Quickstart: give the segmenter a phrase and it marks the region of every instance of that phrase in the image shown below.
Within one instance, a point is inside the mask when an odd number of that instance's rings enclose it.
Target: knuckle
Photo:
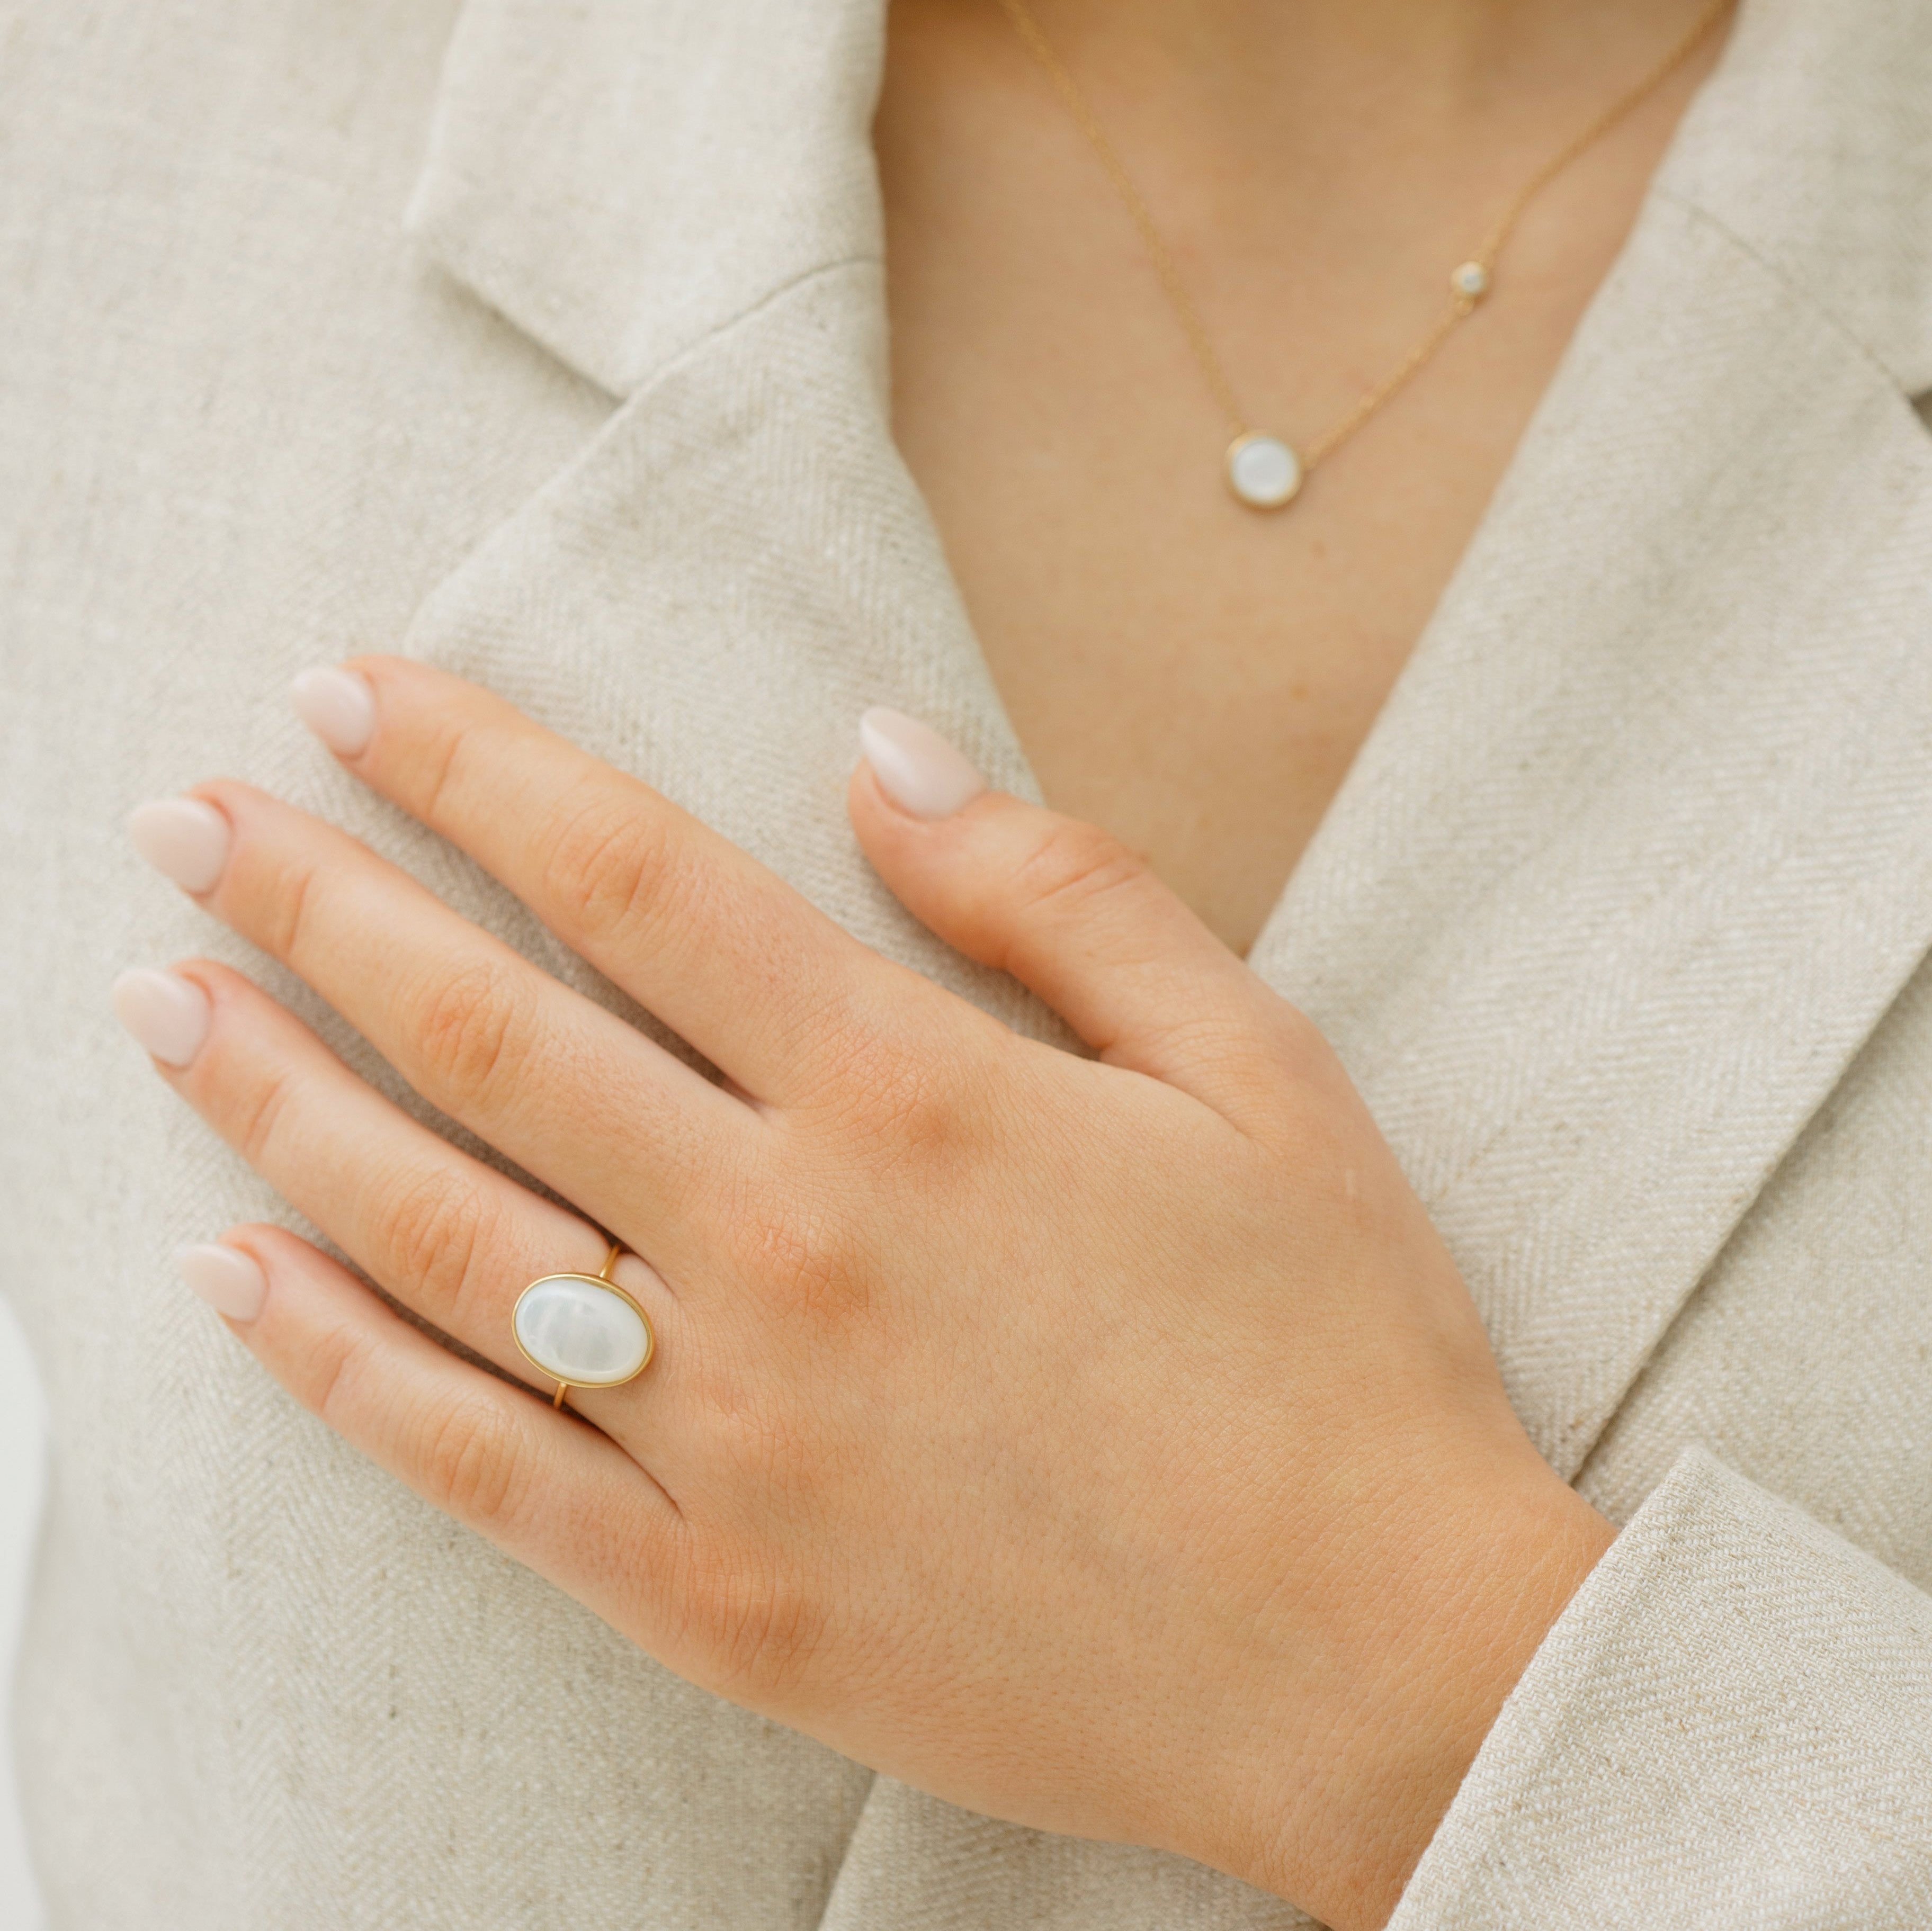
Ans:
[[[287,1066],[271,1066],[261,1069],[244,1090],[232,1095],[229,1138],[250,1165],[262,1171],[273,1164],[278,1142],[288,1118],[296,1084],[293,1075]]]
[[[461,1327],[476,1285],[479,1257],[498,1250],[495,1227],[497,1216],[488,1194],[471,1176],[451,1166],[407,1171],[382,1183],[375,1215],[379,1276],[392,1287],[403,1288],[441,1325]]]
[[[413,814],[434,828],[445,823],[448,802],[458,779],[467,734],[464,722],[453,715],[432,709],[426,722],[418,721],[406,768],[410,778],[409,807]]]
[[[940,1108],[938,1071],[930,1054],[908,1049],[901,1042],[872,1030],[850,1033],[841,1043],[838,1104],[850,1117],[838,1123],[842,1128],[861,1131],[868,1137],[894,1135],[917,1123]]]
[[[536,844],[547,890],[574,933],[602,937],[626,932],[658,914],[686,889],[664,820],[602,785],[585,784],[566,794],[538,835]]]
[[[318,874],[314,865],[290,858],[272,867],[262,894],[260,925],[253,935],[272,955],[286,961],[296,961],[303,954],[316,896]]]
[[[829,1201],[800,1190],[785,1189],[782,1198],[766,1198],[747,1203],[739,1219],[742,1264],[764,1293],[794,1311],[826,1314],[848,1310],[862,1297],[862,1273],[843,1217]]]
[[[492,960],[473,961],[427,985],[414,1000],[408,1028],[422,1070],[435,1093],[461,1109],[484,1105],[506,1072],[512,1075],[528,1048],[532,1022],[530,993],[514,973]]]
[[[694,1623],[697,1645],[709,1661],[707,1686],[718,1693],[781,1696],[796,1685],[820,1645],[821,1615],[812,1591],[795,1570],[776,1555],[763,1549],[754,1554],[734,1543],[714,1543],[692,1552],[682,1582],[682,1597]]]
[[[849,1024],[827,1032],[834,1041],[837,1076],[824,1098],[826,1122],[842,1163],[895,1165],[915,1151],[956,1150],[968,1110],[968,1099],[982,1063],[970,1033],[952,1027],[944,1035],[944,1051],[935,1050],[938,1036],[928,1024],[916,1036],[875,1026]]]
[[[1101,828],[1083,821],[1061,818],[1048,826],[1019,863],[1013,876],[1013,886],[1022,903],[1038,910],[1063,907],[1079,909],[1124,889],[1137,889],[1150,875],[1144,860]]]
[[[401,1394],[368,1335],[344,1327],[312,1339],[304,1352],[295,1392],[323,1422],[350,1440],[365,1443],[434,1504],[460,1519],[487,1531],[509,1528],[526,1513],[533,1485],[529,1458],[502,1410],[485,1395],[464,1394],[452,1400],[428,1393]]]
[[[406,1447],[406,1465],[416,1469],[428,1499],[446,1512],[471,1525],[502,1528],[518,1518],[529,1487],[527,1467],[498,1408],[485,1399],[464,1396],[443,1407],[424,1410],[409,1425],[416,1438]]]
[[[367,1352],[352,1330],[340,1328],[314,1338],[302,1353],[295,1392],[306,1406],[338,1432],[354,1440],[357,1434],[344,1411],[353,1405],[359,1373]]]

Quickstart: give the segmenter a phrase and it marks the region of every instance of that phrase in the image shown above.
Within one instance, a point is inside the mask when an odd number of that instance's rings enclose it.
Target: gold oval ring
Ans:
[[[553,1406],[560,1409],[571,1387],[612,1387],[623,1385],[643,1373],[656,1355],[655,1328],[640,1303],[614,1281],[614,1268],[625,1249],[612,1240],[602,1267],[596,1276],[566,1270],[539,1276],[524,1288],[512,1311],[512,1337],[525,1360],[557,1384]]]

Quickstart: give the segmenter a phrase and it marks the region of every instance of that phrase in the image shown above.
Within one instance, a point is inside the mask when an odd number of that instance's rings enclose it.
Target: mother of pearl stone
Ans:
[[[1280,439],[1264,434],[1251,433],[1242,435],[1230,445],[1226,455],[1226,471],[1229,485],[1238,498],[1249,506],[1260,508],[1276,508],[1288,502],[1297,493],[1303,479],[1303,464],[1293,449]]]
[[[640,1372],[650,1358],[655,1343],[650,1327],[642,1313],[626,1295],[603,1282],[587,1276],[566,1273],[540,1278],[525,1288],[513,1312],[513,1331],[520,1348],[534,1364],[559,1382],[582,1387],[614,1386],[628,1381]]]

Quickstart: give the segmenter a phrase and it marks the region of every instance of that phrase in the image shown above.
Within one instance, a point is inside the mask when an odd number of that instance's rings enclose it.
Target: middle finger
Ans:
[[[501,881],[554,932],[749,1093],[784,1106],[838,1091],[847,1069],[848,1040],[885,1022],[890,1002],[878,957],[750,854],[656,791],[525,717],[494,694],[428,664],[403,658],[368,658],[326,676],[363,687],[372,720],[362,745],[344,759],[360,778],[472,857]]]

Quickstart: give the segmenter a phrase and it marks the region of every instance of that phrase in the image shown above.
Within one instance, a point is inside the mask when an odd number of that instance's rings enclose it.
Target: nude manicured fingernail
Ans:
[[[881,787],[899,808],[920,818],[939,819],[956,812],[987,789],[981,775],[955,746],[923,723],[887,707],[874,707],[865,712],[859,724],[862,749]]]
[[[367,746],[373,732],[374,718],[373,694],[366,680],[351,672],[333,667],[305,670],[295,677],[291,687],[291,700],[298,716],[332,751],[343,757],[358,756]]]
[[[210,890],[218,880],[226,862],[230,841],[230,825],[223,814],[211,805],[193,799],[178,798],[144,803],[130,814],[126,823],[130,839],[139,854],[165,876],[189,892],[200,894]]]
[[[176,974],[144,968],[125,970],[115,982],[110,994],[113,1012],[128,1032],[152,1056],[172,1067],[183,1068],[192,1060],[206,1038],[212,1011],[208,998],[199,985]]]
[[[176,1255],[176,1266],[184,1282],[195,1294],[222,1314],[237,1321],[250,1322],[259,1316],[268,1291],[267,1277],[256,1261],[238,1250],[220,1245],[208,1244],[184,1247]]]

